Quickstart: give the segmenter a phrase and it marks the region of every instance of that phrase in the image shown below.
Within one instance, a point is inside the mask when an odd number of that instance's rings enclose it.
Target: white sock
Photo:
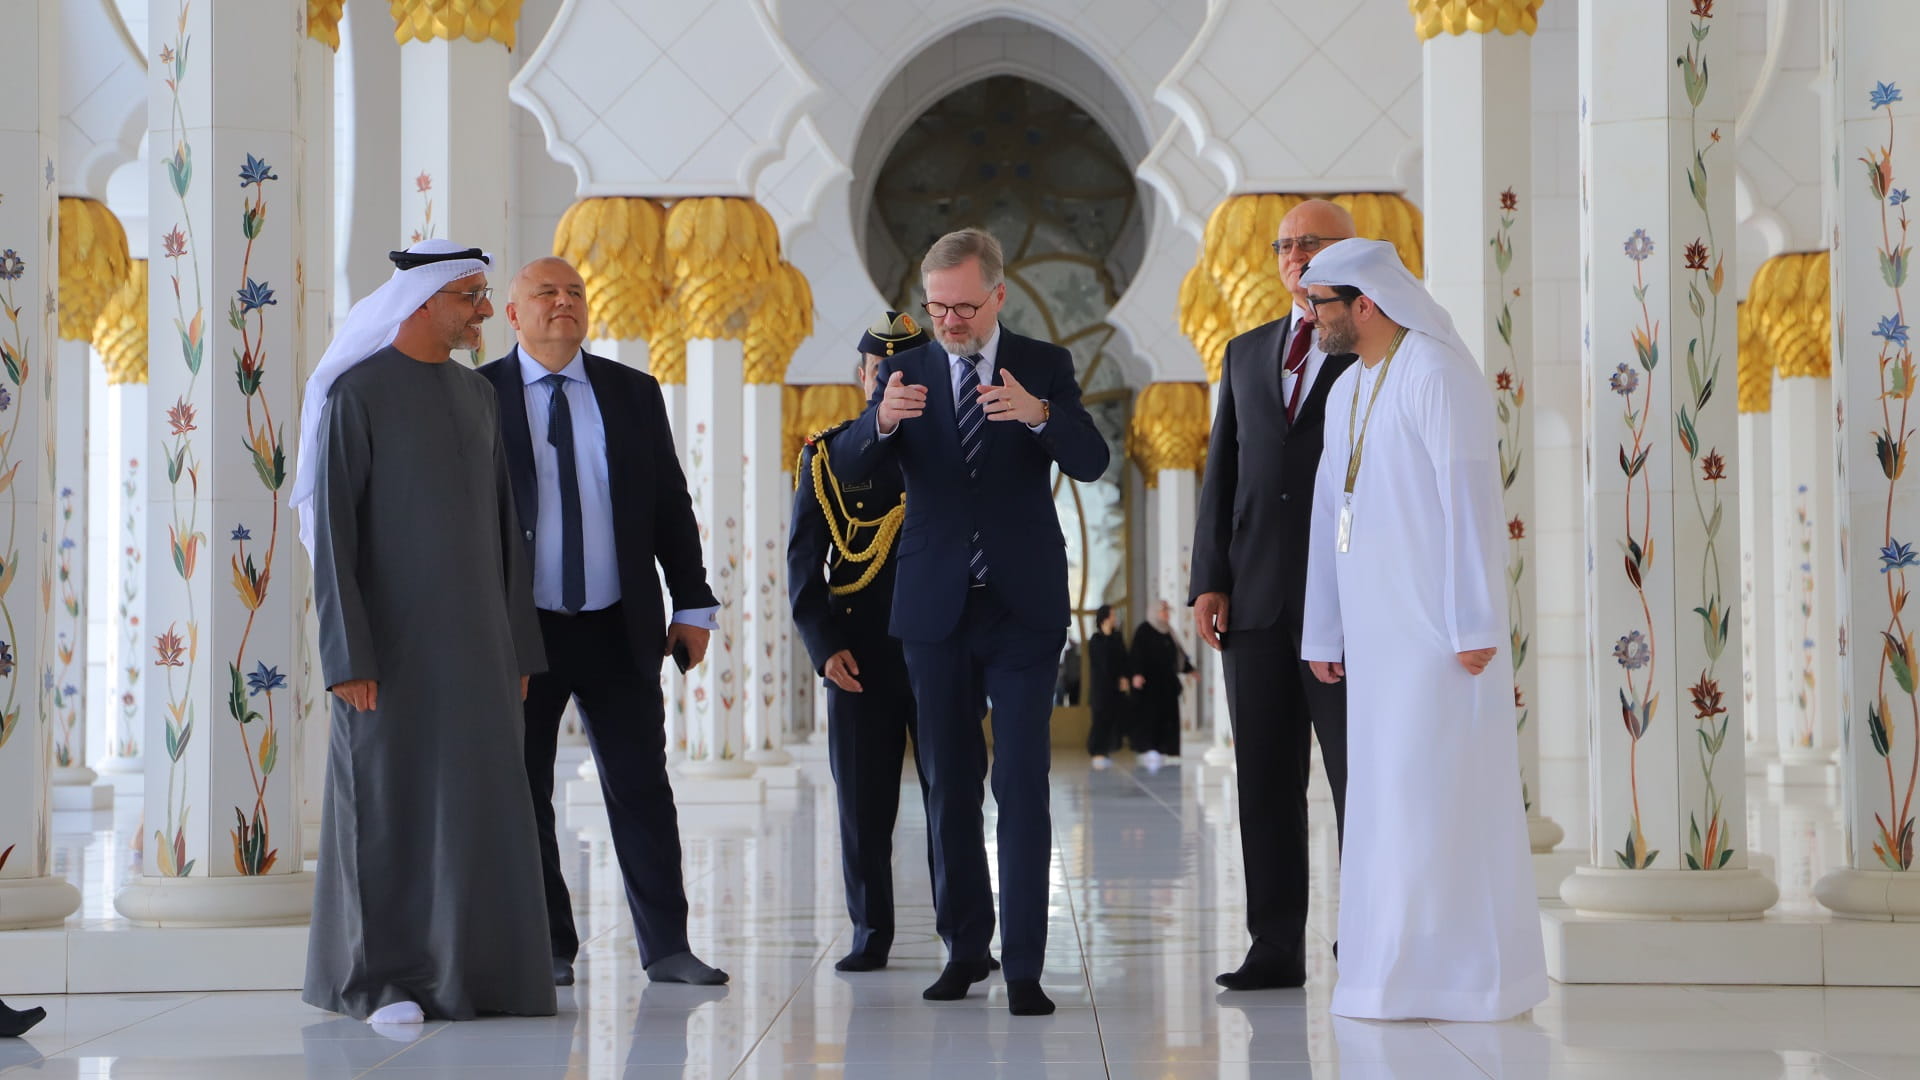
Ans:
[[[368,1018],[368,1022],[375,1025],[386,1024],[418,1025],[424,1023],[424,1015],[419,1005],[411,1001],[403,1001],[387,1005],[377,1010]]]

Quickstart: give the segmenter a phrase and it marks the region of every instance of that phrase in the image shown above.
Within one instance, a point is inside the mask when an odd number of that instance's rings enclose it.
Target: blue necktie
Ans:
[[[585,598],[583,525],[574,449],[573,427],[569,402],[565,390],[566,377],[554,372],[541,380],[551,390],[548,441],[555,451],[558,466],[562,527],[562,607],[568,614],[576,613],[584,606]]]
[[[978,481],[984,445],[984,431],[985,415],[979,401],[977,365],[984,359],[980,353],[959,357],[964,372],[956,403],[956,421],[962,453],[970,481]],[[976,528],[969,538],[968,575],[974,582],[985,583],[988,571],[980,540],[980,533]]]

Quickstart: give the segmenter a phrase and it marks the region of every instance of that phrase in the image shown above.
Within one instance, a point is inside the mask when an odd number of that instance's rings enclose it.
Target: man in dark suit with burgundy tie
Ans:
[[[582,350],[588,318],[583,279],[564,259],[540,258],[515,276],[505,312],[517,335],[517,346],[479,371],[493,383],[519,521],[534,564],[534,596],[550,669],[532,678],[524,705],[527,773],[540,836],[555,982],[570,985],[579,944],[560,861],[552,802],[557,733],[565,706],[576,699],[599,770],[615,851],[624,879],[642,962],[652,982],[725,983],[727,974],[702,962],[690,952],[676,810],[667,774],[660,670],[664,657],[682,644],[694,665],[703,659],[718,603],[707,583],[695,519],[658,384],[651,376]],[[661,576],[672,598],[671,610],[661,602]]]
[[[1241,967],[1215,980],[1231,991],[1304,985],[1308,883],[1307,789],[1310,769],[1309,728],[1319,742],[1339,821],[1343,824],[1346,763],[1345,684],[1320,684],[1299,657],[1312,503],[1329,388],[1356,357],[1324,355],[1315,340],[1312,305],[1299,279],[1312,254],[1327,244],[1355,235],[1348,211],[1331,202],[1309,199],[1286,214],[1273,243],[1280,273],[1295,303],[1290,314],[1234,338],[1227,346],[1199,504],[1191,568],[1190,599],[1201,639],[1223,654],[1229,713],[1233,729],[1251,947]]]
[[[993,729],[992,785],[997,804],[1003,960],[1010,1012],[1043,1016],[1054,1009],[1039,983],[1046,945],[1052,842],[1048,789],[1052,692],[1069,618],[1066,551],[1051,487],[1052,467],[1081,483],[1099,479],[1110,462],[1109,447],[1082,405],[1071,354],[1061,347],[1012,334],[997,319],[1006,294],[1001,246],[982,230],[966,229],[939,238],[922,262],[925,308],[934,323],[935,341],[882,362],[881,387],[861,417],[831,439],[831,454],[842,481],[861,482],[888,457],[898,462],[907,488],[906,518],[899,536],[891,631],[903,644],[918,714],[918,750],[927,775],[937,928],[949,949],[947,968],[923,996],[931,1000],[956,1000],[988,975],[994,916],[982,827],[985,756],[977,703],[985,692]]]

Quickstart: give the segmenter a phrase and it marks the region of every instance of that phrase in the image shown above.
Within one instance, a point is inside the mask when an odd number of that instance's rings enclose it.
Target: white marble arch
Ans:
[[[1159,130],[1171,128],[1170,117],[1153,106],[1117,58],[1101,59],[1088,39],[1062,29],[1033,6],[1014,15],[1004,6],[977,10],[968,21],[939,24],[913,51],[901,53],[883,83],[871,82],[855,127],[842,129],[845,154],[835,153],[821,123],[807,125],[808,143],[794,147],[808,167],[796,167],[792,155],[767,173],[756,193],[781,224],[789,256],[815,283],[818,331],[798,352],[788,374],[791,382],[843,380],[847,348],[884,302],[864,258],[872,217],[872,195],[880,168],[900,136],[927,109],[953,91],[984,78],[1005,74],[1027,79],[1066,96],[1094,117],[1137,171],[1153,152]],[[1142,185],[1139,226],[1124,237],[1116,257],[1133,268],[1132,283],[1110,317],[1120,334],[1109,348],[1134,386],[1158,379],[1200,379],[1199,359],[1177,331],[1178,275],[1191,260],[1196,238],[1182,229],[1182,218],[1201,221],[1209,207],[1161,207]]]
[[[113,0],[66,0],[61,6],[59,173],[61,194],[105,200],[110,176],[121,166],[136,159],[147,125],[146,63],[143,52]]]

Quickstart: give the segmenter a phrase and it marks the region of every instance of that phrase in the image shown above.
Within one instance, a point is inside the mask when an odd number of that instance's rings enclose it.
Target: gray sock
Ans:
[[[702,962],[690,952],[683,952],[657,960],[646,966],[645,971],[651,981],[700,985],[721,985],[730,981],[727,973]]]

